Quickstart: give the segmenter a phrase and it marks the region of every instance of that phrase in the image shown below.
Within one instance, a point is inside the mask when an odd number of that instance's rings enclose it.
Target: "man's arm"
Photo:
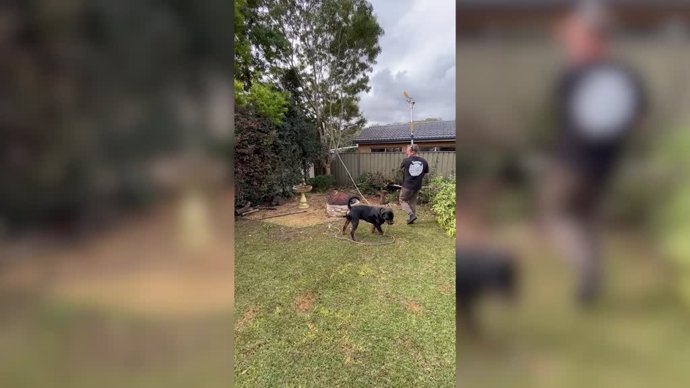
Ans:
[[[429,173],[428,161],[427,163],[425,159],[424,164],[423,174],[425,174]]]

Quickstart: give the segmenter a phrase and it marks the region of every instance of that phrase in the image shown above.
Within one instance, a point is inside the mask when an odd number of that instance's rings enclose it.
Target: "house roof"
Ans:
[[[565,10],[578,2],[574,0],[456,0],[457,33],[462,34],[468,32],[479,31],[487,27],[512,26],[524,25],[529,26],[551,20],[561,14]],[[606,3],[618,25],[631,27],[653,27],[671,20],[690,21],[690,0],[610,0]]]
[[[410,139],[410,134],[409,123],[397,123],[385,125],[373,126],[363,129],[362,132],[353,139],[353,144],[371,144],[384,143],[405,142]],[[421,142],[426,141],[451,140],[454,141],[456,137],[456,131],[455,120],[435,120],[433,121],[424,121],[414,122],[414,139]]]
[[[569,6],[575,5],[579,2],[575,0],[456,0],[456,6],[461,8],[470,7],[484,8],[491,7],[515,8],[530,7],[534,6],[538,7]],[[615,7],[620,6],[647,6],[684,5],[689,5],[689,0],[609,0],[604,2],[606,5]]]

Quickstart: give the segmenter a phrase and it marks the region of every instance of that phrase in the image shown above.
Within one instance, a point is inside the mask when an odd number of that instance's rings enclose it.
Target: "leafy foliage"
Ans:
[[[299,165],[302,170],[304,179],[308,176],[308,166],[321,158],[328,152],[320,142],[318,129],[313,119],[309,118],[300,104],[301,98],[301,82],[294,71],[287,71],[283,76],[281,82],[282,87],[289,96],[289,103],[286,123],[284,127],[288,132],[288,138],[294,147],[294,155],[286,155],[287,160],[294,161],[296,155],[299,159]]]
[[[399,193],[397,192],[391,192],[386,195],[385,199],[387,203],[397,203],[399,200]]]
[[[258,80],[267,81],[272,74],[279,71],[279,58],[284,57],[289,46],[287,39],[278,26],[271,22],[271,14],[268,10],[271,2],[263,0],[235,0],[235,7],[234,41],[235,47],[234,75],[240,81],[244,90],[250,90],[252,85]]]
[[[657,197],[657,216],[661,241],[666,254],[679,266],[679,288],[683,300],[690,306],[690,237],[690,217],[690,177],[685,170],[690,163],[690,154],[688,150],[690,143],[690,132],[683,127],[672,131],[658,143],[657,154],[653,157],[661,171],[665,171],[666,185],[658,184],[654,186]]]
[[[418,199],[418,203],[427,204],[431,203],[436,193],[440,188],[441,183],[445,181],[443,177],[434,175],[430,173],[424,176],[422,185],[423,189],[419,192]]]
[[[456,236],[456,186],[454,181],[449,180],[445,180],[442,178],[434,178],[431,183],[432,191],[433,195],[431,203],[431,208],[436,217],[436,219],[439,224],[446,232],[450,236]]]
[[[235,164],[236,200],[237,204],[243,204],[247,201],[257,202],[280,192],[281,170],[281,160],[274,148],[277,132],[275,128],[268,119],[259,115],[249,107],[237,107],[235,115]]]
[[[379,172],[370,173],[368,172],[360,175],[355,179],[355,183],[362,193],[370,195],[376,194],[384,188],[389,181],[386,176]]]
[[[242,204],[247,201],[257,202],[278,195],[290,196],[293,185],[304,182],[309,164],[320,156],[323,150],[317,136],[317,129],[304,115],[292,100],[287,107],[281,124],[277,125],[275,118],[259,112],[257,105],[251,103],[239,108],[235,124],[236,129],[235,178],[238,187],[237,194],[237,203]]]
[[[286,93],[274,89],[270,86],[262,83],[253,83],[248,92],[243,90],[240,86],[240,82],[235,80],[234,90],[236,103],[240,106],[252,105],[257,113],[269,119],[274,125],[278,125],[282,124],[287,110],[287,98]]]
[[[307,183],[312,186],[314,191],[318,191],[322,192],[334,187],[336,184],[336,180],[334,176],[330,175],[318,175],[314,177],[309,179]]]
[[[145,205],[156,199],[159,189],[149,175],[150,162],[162,154],[177,156],[190,138],[198,144],[211,144],[210,129],[203,123],[188,124],[181,120],[178,101],[185,101],[185,105],[195,110],[207,91],[204,81],[211,78],[229,83],[232,56],[228,48],[230,3],[217,0],[201,2],[162,2],[150,0],[131,2],[103,0],[82,2],[55,2],[48,11],[38,2],[3,2],[2,13],[10,18],[2,25],[3,54],[0,58],[2,85],[2,113],[0,117],[0,181],[0,216],[10,226],[29,225],[58,220],[77,221],[102,209],[124,210],[130,206]]]

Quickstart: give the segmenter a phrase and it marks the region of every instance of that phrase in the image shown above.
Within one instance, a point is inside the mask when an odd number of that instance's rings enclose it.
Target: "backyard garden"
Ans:
[[[454,221],[455,192],[453,184],[438,178],[429,180],[427,191],[431,203],[420,205],[418,220],[412,225],[404,225],[405,214],[395,202],[378,205],[380,197],[374,195],[374,184],[370,179],[365,198],[373,205],[391,207],[398,221],[384,229],[385,236],[370,234],[367,227],[358,229],[358,237],[363,244],[355,244],[340,235],[345,218],[326,215],[326,193],[307,194],[310,208],[298,213],[296,197],[280,206],[243,217],[236,222],[235,369],[237,386],[272,386],[279,384],[302,386],[454,386],[455,373],[454,224],[450,233],[447,225],[439,223],[444,205],[452,207]],[[333,189],[322,187],[327,193]]]

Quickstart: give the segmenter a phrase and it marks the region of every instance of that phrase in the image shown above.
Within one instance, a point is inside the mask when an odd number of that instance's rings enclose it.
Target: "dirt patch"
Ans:
[[[243,313],[239,319],[236,324],[236,331],[240,331],[252,323],[255,318],[258,314],[259,310],[255,307],[251,307]]]
[[[298,209],[298,204],[299,198],[297,197],[291,199],[283,205],[275,206],[275,210],[271,209],[266,209],[253,213],[241,218],[252,220],[257,220],[268,223],[284,226],[299,228],[312,226],[327,223],[336,220],[343,220],[339,217],[329,217],[326,211],[327,198],[328,194],[318,193],[311,194],[307,193],[307,200],[310,207],[306,209]],[[377,197],[367,197],[367,200],[373,205],[379,203]]]
[[[347,340],[341,340],[340,347],[344,357],[345,364],[349,365],[356,364],[362,364],[363,354],[363,348],[359,345],[353,343]]]
[[[291,199],[283,205],[275,206],[275,210],[271,209],[267,209],[248,215],[243,219],[257,220],[272,224],[291,227],[306,227],[320,224],[328,222],[334,219],[326,215],[326,194],[310,194],[306,194],[310,207],[306,209],[300,209],[297,207],[299,198],[297,197]]]
[[[232,271],[228,268],[199,268],[195,265],[181,266],[156,267],[138,271],[118,271],[85,277],[77,277],[62,281],[56,281],[52,288],[49,296],[54,299],[76,305],[162,316],[202,316],[231,310],[233,303],[233,289],[228,279],[232,279]]]
[[[301,313],[305,313],[313,310],[316,298],[313,294],[309,293],[299,295],[295,298],[294,305],[295,310]]]
[[[419,303],[409,300],[411,301],[405,301],[404,304],[405,308],[409,311],[415,314],[421,314],[423,310],[423,308]]]
[[[444,283],[439,286],[440,291],[445,295],[449,295],[453,293],[454,293],[454,285],[451,283]]]
[[[223,196],[209,201],[209,208],[213,209],[210,227],[216,237],[203,246],[189,247],[181,241],[179,228],[183,223],[179,216],[180,204],[173,202],[139,215],[134,215],[107,229],[78,240],[67,240],[53,247],[33,238],[28,241],[33,243],[23,250],[17,241],[0,248],[1,267],[0,274],[0,291],[5,292],[18,292],[37,293],[59,303],[102,310],[170,317],[195,317],[229,313],[233,307],[234,284],[233,267],[233,230],[228,220],[232,220],[232,196]]]

